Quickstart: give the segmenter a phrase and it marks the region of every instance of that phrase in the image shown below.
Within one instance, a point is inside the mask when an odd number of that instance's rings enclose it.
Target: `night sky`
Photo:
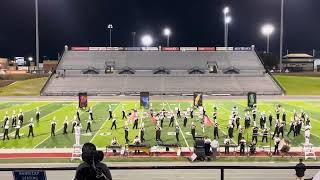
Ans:
[[[224,32],[222,8],[226,5],[230,6],[233,20],[230,26],[229,46],[248,46],[255,44],[260,51],[265,50],[266,42],[265,37],[261,35],[260,28],[265,23],[273,23],[277,28],[271,39],[271,50],[278,55],[279,43],[280,11],[280,0],[176,0],[163,0],[159,1],[151,0],[39,0],[40,46],[40,57],[46,56],[57,59],[57,53],[63,50],[64,45],[75,46],[105,46],[108,42],[107,24],[112,23],[114,27],[113,36],[113,46],[132,46],[131,32],[137,32],[136,38],[138,42],[142,34],[149,33],[155,38],[155,46],[165,45],[166,40],[162,33],[163,28],[167,26],[171,28],[173,32],[171,46],[223,46]],[[0,57],[27,56],[34,56],[35,52],[35,27],[34,0],[0,0]],[[285,31],[284,48],[293,51],[310,51],[314,49],[320,49],[320,0],[286,0],[285,15]]]

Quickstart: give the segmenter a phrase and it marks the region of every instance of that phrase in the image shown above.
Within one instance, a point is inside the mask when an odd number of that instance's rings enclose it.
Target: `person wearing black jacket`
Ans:
[[[95,145],[91,143],[85,143],[82,148],[82,158],[84,162],[79,165],[76,171],[76,174],[74,180],[112,180],[112,177],[109,169],[105,164],[101,162],[103,160],[103,156],[104,156],[102,151],[97,151]]]
[[[305,165],[306,164],[302,163],[303,159],[301,158],[300,157],[299,162],[295,167],[295,168],[297,179],[303,180],[305,173],[306,170]]]
[[[169,127],[173,127],[174,125],[174,121],[175,119],[173,113],[170,117]]]
[[[252,138],[252,143],[254,140],[256,145],[258,140],[258,138],[257,140],[258,134],[258,127],[254,127],[253,129]]]
[[[271,112],[270,111],[269,117],[269,121],[270,127],[272,127],[272,123],[273,117]]]

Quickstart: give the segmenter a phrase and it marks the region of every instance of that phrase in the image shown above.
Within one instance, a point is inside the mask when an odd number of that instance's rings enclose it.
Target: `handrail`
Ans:
[[[270,72],[269,70],[266,70],[267,75],[268,74],[277,85],[279,87],[280,87],[281,90],[285,95],[286,91],[282,86],[273,76]],[[257,51],[255,51],[256,54],[260,61],[264,67],[266,69],[265,66],[265,65],[261,57]]]
[[[48,84],[54,74],[53,71],[48,78],[44,85],[41,89],[40,91],[40,95],[42,95],[44,90]],[[59,65],[61,61],[61,60],[63,57],[65,53],[65,50],[63,50],[62,53],[62,55],[58,61],[56,68],[57,70]]]
[[[296,167],[294,166],[204,166],[196,165],[194,166],[109,166],[107,167],[111,170],[148,170],[159,169],[159,170],[176,169],[180,170],[187,169],[270,169],[296,169]],[[55,171],[72,171],[77,169],[77,167],[47,167],[43,168],[0,168],[0,172],[3,171],[26,170],[34,170]],[[320,169],[320,166],[305,166],[305,169]]]
[[[111,170],[164,170],[173,169],[182,170],[195,169],[199,170],[204,169],[208,170],[209,169],[216,169],[220,170],[220,180],[224,180],[225,169],[277,169],[296,169],[296,167],[294,166],[199,166],[195,165],[197,166],[109,166],[110,171]],[[38,171],[74,171],[78,168],[76,167],[53,167],[49,168],[0,168],[0,172],[5,171],[25,171],[29,170]],[[320,166],[306,166],[303,168],[308,169],[320,169]]]

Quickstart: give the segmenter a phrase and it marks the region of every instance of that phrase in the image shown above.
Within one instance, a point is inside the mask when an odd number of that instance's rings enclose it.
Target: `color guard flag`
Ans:
[[[151,119],[151,122],[155,124],[157,123],[157,119],[153,116]]]
[[[213,124],[212,120],[209,120],[211,119],[207,116],[204,116],[204,124],[208,126],[212,126]]]
[[[138,117],[137,115],[137,111],[132,111],[130,116],[130,120],[133,121]]]

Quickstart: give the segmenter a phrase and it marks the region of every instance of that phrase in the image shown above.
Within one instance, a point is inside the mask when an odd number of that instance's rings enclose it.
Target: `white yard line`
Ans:
[[[105,121],[101,126],[97,132],[95,134],[90,141],[91,143],[94,139],[100,132],[104,127],[105,125],[109,120],[107,119],[105,119]],[[120,102],[113,111],[113,112],[117,112],[116,111],[118,108],[120,104]],[[116,113],[113,114],[113,115],[114,116]]]
[[[182,130],[182,128],[180,128],[180,131],[183,137],[186,144],[190,151],[191,151],[191,149],[186,139]],[[171,112],[173,112],[169,103],[166,101],[167,105],[169,108]],[[176,118],[176,121],[179,127],[180,127],[178,120],[178,118]]]
[[[48,136],[42,141],[32,148],[35,149],[50,138],[52,136],[50,135]],[[63,129],[64,126],[63,126],[57,130],[56,133]],[[69,119],[68,123],[73,121],[73,118],[72,118],[70,119]],[[84,113],[86,112],[82,112],[80,115],[80,116]],[[74,105],[75,105],[75,104],[71,104],[67,106]],[[95,103],[94,107],[96,105]],[[65,107],[67,107],[66,105]]]

